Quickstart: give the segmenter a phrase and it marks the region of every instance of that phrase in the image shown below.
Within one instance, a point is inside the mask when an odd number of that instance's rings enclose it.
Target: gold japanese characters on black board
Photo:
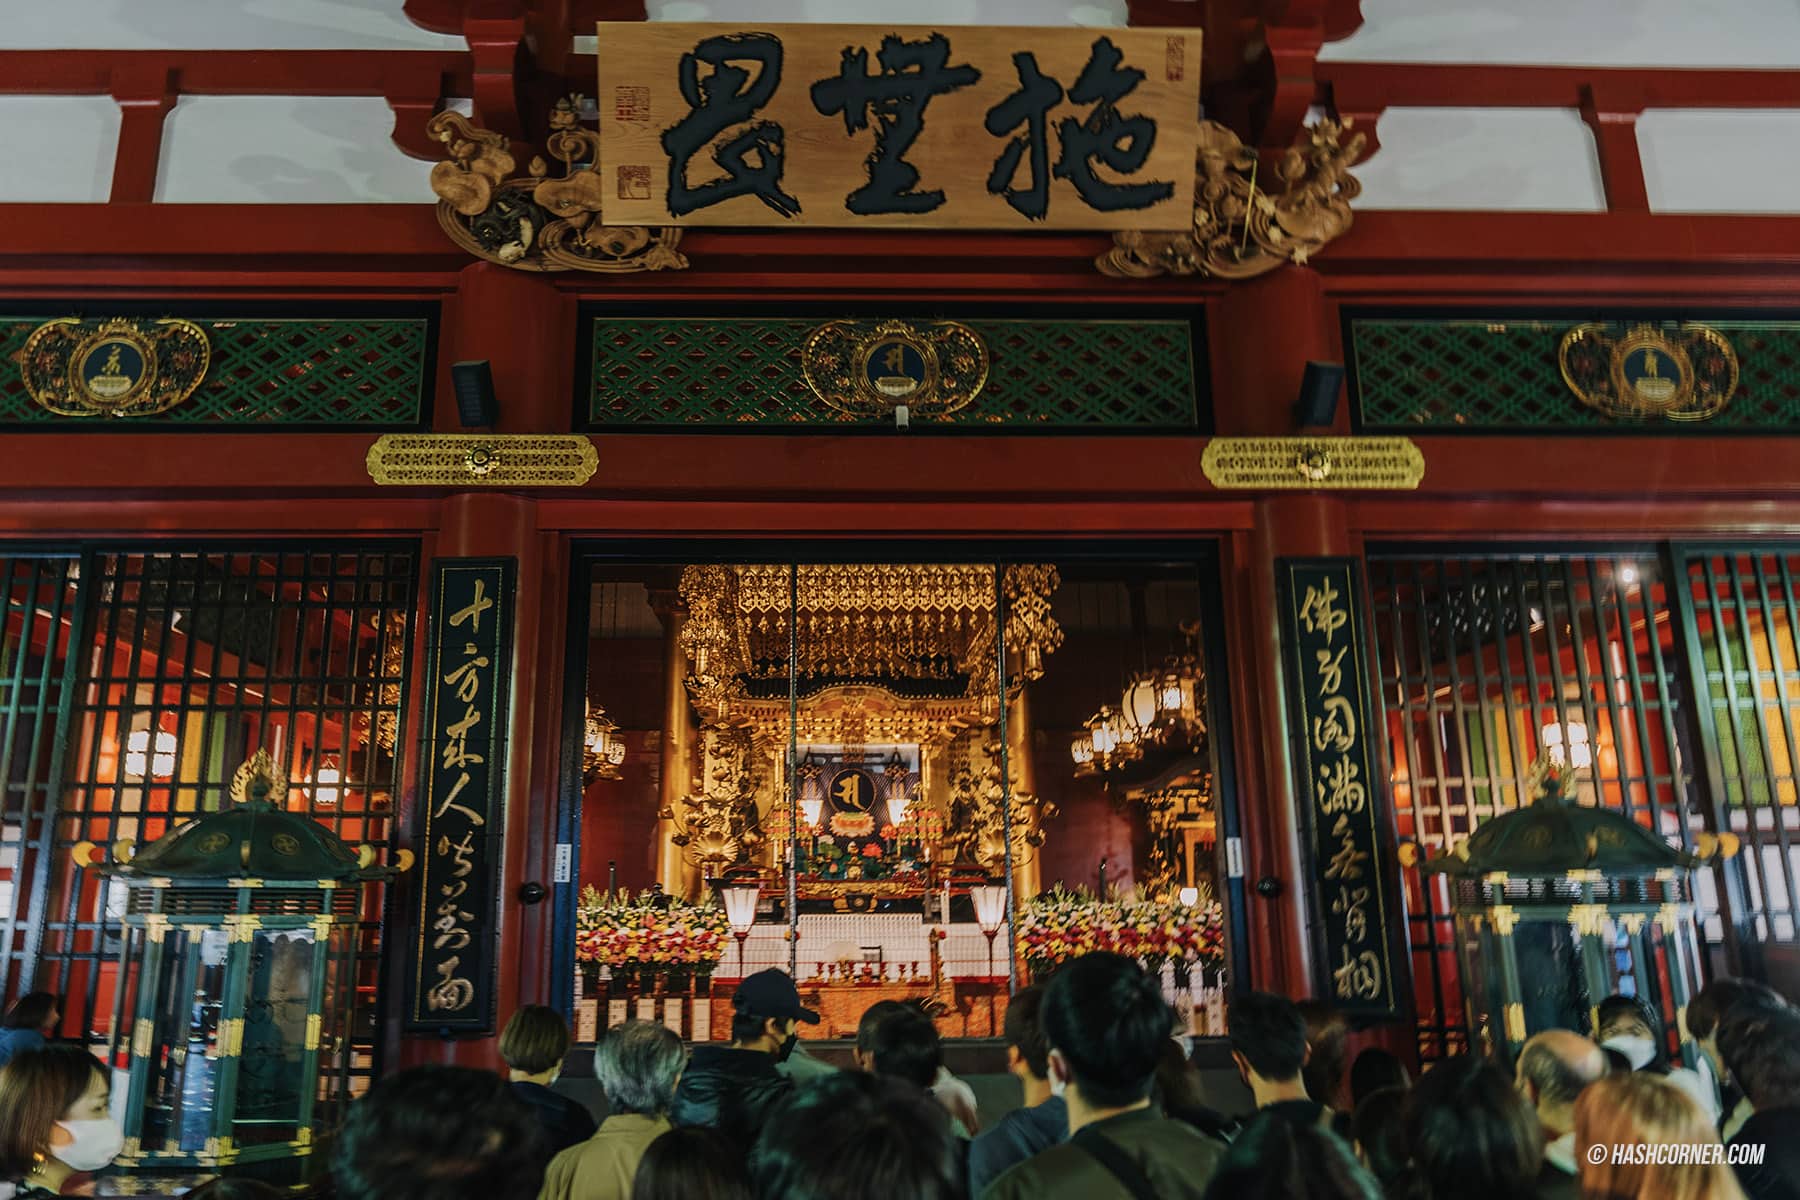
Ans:
[[[406,1025],[413,1030],[478,1033],[493,1031],[495,1018],[497,884],[501,865],[506,703],[512,635],[515,559],[440,559],[434,567],[428,640],[427,707],[419,825],[421,871],[417,939],[411,954]]]
[[[1303,801],[1314,912],[1319,914],[1316,951],[1326,995],[1343,1011],[1397,1017],[1402,1008],[1391,954],[1390,915],[1396,912],[1384,870],[1383,811],[1367,688],[1366,641],[1359,607],[1362,590],[1355,560],[1344,558],[1280,559],[1277,569],[1299,798]]]

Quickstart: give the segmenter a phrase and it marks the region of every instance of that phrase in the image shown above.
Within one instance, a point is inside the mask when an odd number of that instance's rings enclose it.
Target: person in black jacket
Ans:
[[[705,1045],[695,1046],[674,1098],[669,1118],[676,1127],[703,1126],[716,1129],[747,1153],[770,1113],[794,1092],[794,1082],[775,1068],[792,1050],[798,1036],[798,1023],[818,1024],[819,1014],[801,1005],[798,991],[791,977],[779,969],[768,969],[746,977],[733,997],[732,1041],[729,1046]]]
[[[1734,1006],[1720,1021],[1716,1042],[1731,1078],[1742,1091],[1754,1111],[1727,1144],[1738,1149],[1740,1160],[1735,1169],[1748,1200],[1800,1200],[1800,1013],[1792,1008],[1754,1004]],[[1749,1162],[1744,1147],[1759,1147],[1760,1161]]]
[[[558,1011],[542,1005],[525,1005],[516,1010],[500,1036],[498,1050],[509,1069],[509,1083],[512,1094],[535,1113],[545,1133],[549,1156],[589,1139],[598,1128],[590,1112],[578,1102],[552,1090],[571,1041],[567,1024]]]

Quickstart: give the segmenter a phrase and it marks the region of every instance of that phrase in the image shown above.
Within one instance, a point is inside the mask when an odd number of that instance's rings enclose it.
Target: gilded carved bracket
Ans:
[[[1221,124],[1203,120],[1197,159],[1196,196],[1193,231],[1176,233],[1133,231],[1114,234],[1115,246],[1095,260],[1102,274],[1126,278],[1201,275],[1227,279],[1253,278],[1289,262],[1300,264],[1350,227],[1353,218],[1349,203],[1360,191],[1360,185],[1347,171],[1361,154],[1366,139],[1328,118],[1306,128],[1275,169],[1282,188],[1273,193],[1258,179],[1258,153]]]
[[[447,148],[449,157],[433,168],[431,179],[440,225],[448,236],[471,255],[515,269],[544,272],[572,270],[611,273],[685,269],[689,262],[679,251],[680,228],[609,227],[598,223],[603,186],[594,165],[598,160],[598,134],[579,125],[579,97],[557,102],[546,147],[560,163],[560,175],[553,178],[543,158],[534,157],[519,177],[507,137],[475,126],[457,112],[440,112],[429,122],[428,133]]]

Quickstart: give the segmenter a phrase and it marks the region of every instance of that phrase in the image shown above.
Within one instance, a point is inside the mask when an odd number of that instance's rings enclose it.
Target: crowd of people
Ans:
[[[1518,1200],[1800,1200],[1800,1013],[1770,988],[1729,978],[1708,984],[1685,1014],[1701,1070],[1675,1065],[1655,1012],[1632,996],[1609,997],[1595,1009],[1595,1038],[1559,1028],[1531,1036],[1509,1067],[1474,1053],[1437,1060],[1415,1080],[1395,1054],[1369,1047],[1349,1062],[1347,1021],[1328,1007],[1252,992],[1234,998],[1228,1014],[1230,1053],[1255,1109],[1239,1117],[1218,1111],[1178,1035],[1158,982],[1128,958],[1093,953],[1014,995],[1004,1018],[1007,1070],[1019,1081],[1022,1104],[985,1125],[971,1089],[948,1073],[935,1021],[921,1007],[884,1001],[866,1012],[857,1030],[853,1069],[837,1070],[799,1049],[799,1026],[818,1021],[787,974],[773,969],[745,978],[735,995],[730,1043],[687,1047],[662,1024],[628,1021],[603,1037],[593,1060],[609,1113],[597,1126],[584,1107],[552,1087],[569,1048],[568,1027],[554,1010],[529,1006],[514,1015],[499,1043],[508,1077],[466,1067],[418,1066],[382,1079],[348,1111],[323,1192],[347,1200],[987,1200]],[[119,1154],[123,1137],[108,1114],[108,1071],[82,1048],[23,1038],[0,1071],[0,1174],[18,1200],[49,1198]],[[241,1180],[218,1180],[193,1194],[200,1200],[258,1200],[283,1193]],[[30,997],[20,1019],[39,1031],[53,1009]]]

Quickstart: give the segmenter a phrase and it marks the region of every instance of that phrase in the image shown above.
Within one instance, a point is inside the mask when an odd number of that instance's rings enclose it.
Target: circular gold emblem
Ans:
[[[1327,450],[1317,447],[1311,447],[1298,452],[1295,461],[1295,468],[1302,477],[1313,482],[1322,482],[1332,475],[1333,465],[1331,457]]]
[[[300,841],[291,834],[279,833],[271,838],[271,846],[279,854],[292,857],[300,852]]]
[[[215,831],[204,836],[196,842],[198,849],[205,854],[214,854],[225,848],[230,842],[229,836],[222,832]]]
[[[471,446],[465,454],[464,465],[469,474],[477,478],[487,476],[499,467],[501,460],[500,452],[496,446],[484,443]]]

